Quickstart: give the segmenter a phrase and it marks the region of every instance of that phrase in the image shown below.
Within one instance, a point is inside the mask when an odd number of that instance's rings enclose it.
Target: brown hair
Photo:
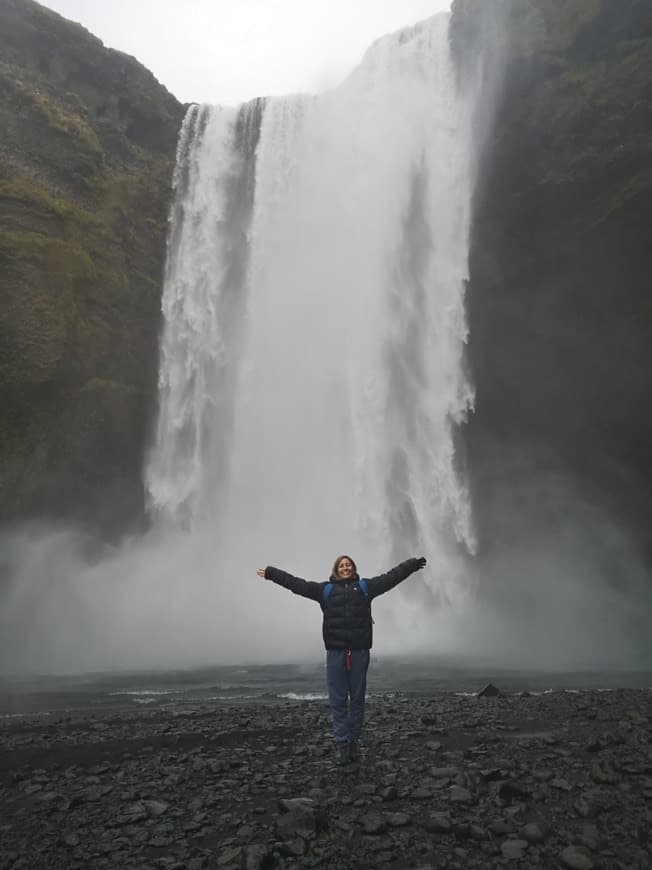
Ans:
[[[337,578],[339,566],[342,560],[347,559],[349,560],[352,566],[354,574],[357,574],[357,569],[356,565],[354,561],[349,555],[344,554],[337,557],[333,565],[332,575]]]

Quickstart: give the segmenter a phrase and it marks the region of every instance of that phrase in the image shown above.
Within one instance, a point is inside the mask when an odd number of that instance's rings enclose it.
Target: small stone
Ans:
[[[203,829],[203,826],[201,822],[191,821],[183,824],[182,828],[185,833],[194,833]]]
[[[449,833],[452,829],[452,824],[450,819],[445,814],[437,813],[426,818],[425,822],[425,826],[428,831],[435,833],[443,833],[441,834]]]
[[[457,785],[449,786],[448,793],[450,802],[459,803],[471,803],[473,800],[473,796],[469,790]]]
[[[490,683],[489,682],[478,694],[478,698],[491,697],[497,697],[501,695],[501,691],[497,687]]]
[[[401,813],[388,813],[385,817],[387,822],[390,827],[405,827],[411,823],[411,819],[407,814]]]
[[[597,826],[590,824],[585,824],[581,832],[575,841],[577,845],[585,846],[588,850],[597,851],[600,844],[600,836]]]
[[[450,766],[448,767],[434,767],[430,769],[430,773],[433,778],[437,779],[441,779],[452,778],[456,776],[458,772],[458,768]]]
[[[595,753],[602,751],[607,748],[607,742],[601,737],[596,737],[590,739],[585,745],[585,751]]]
[[[387,828],[387,824],[380,814],[372,812],[365,815],[360,820],[365,833],[375,835],[383,834]]]
[[[299,810],[306,809],[314,810],[315,806],[315,801],[306,797],[300,797],[298,798],[281,798],[279,801],[279,807],[282,812],[290,812],[299,809]]]
[[[506,821],[498,820],[490,823],[489,827],[492,833],[498,836],[508,835],[514,832],[514,827],[513,823]]]
[[[584,818],[588,818],[594,814],[594,808],[592,803],[583,797],[582,797],[574,803],[574,808],[580,817]]]
[[[169,806],[168,802],[157,800],[143,800],[141,803],[148,813],[152,816],[157,817],[165,813]]]
[[[391,785],[384,788],[380,791],[380,796],[383,802],[387,802],[395,800],[398,796],[398,792],[395,786]]]
[[[515,800],[522,800],[529,797],[528,792],[520,785],[512,781],[507,781],[500,784],[498,791],[498,796],[504,801],[509,803]]]
[[[601,784],[616,784],[619,780],[621,778],[608,759],[603,759],[595,762],[591,769],[591,775],[594,782]]]
[[[562,851],[560,858],[562,865],[570,870],[593,870],[594,864],[589,855],[581,848],[574,846],[569,846]]]
[[[242,852],[240,846],[235,848],[229,848],[223,851],[218,857],[217,862],[218,867],[222,867],[231,864],[239,864]]]
[[[292,854],[296,857],[302,857],[306,853],[307,849],[306,843],[301,837],[297,837],[292,841],[286,844],[287,847]]]
[[[539,782],[548,782],[554,778],[554,772],[547,770],[535,770],[532,774],[533,778]]]
[[[128,807],[120,820],[128,824],[134,824],[146,819],[148,814],[142,802],[136,802]]]
[[[528,847],[527,841],[519,839],[509,839],[501,844],[501,852],[503,856],[509,860],[519,860],[523,858],[523,854]]]
[[[243,870],[262,870],[269,856],[269,851],[267,847],[261,844],[253,844],[245,848],[243,856]]]
[[[546,834],[542,828],[537,823],[530,823],[525,825],[521,831],[521,836],[529,843],[533,844],[542,842],[546,839]]]
[[[480,771],[481,776],[485,782],[490,782],[498,780],[504,778],[504,774],[500,768],[485,768]]]
[[[285,841],[289,841],[293,840],[298,836],[303,837],[307,837],[314,833],[316,829],[316,815],[312,806],[297,804],[294,809],[283,814],[277,819],[275,825],[278,836]]]

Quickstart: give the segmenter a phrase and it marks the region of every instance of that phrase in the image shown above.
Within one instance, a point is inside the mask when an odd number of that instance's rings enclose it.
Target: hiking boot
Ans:
[[[352,763],[356,763],[360,761],[361,757],[361,753],[359,741],[355,739],[350,742],[349,747],[350,760]]]
[[[337,756],[337,761],[338,765],[343,766],[349,764],[351,760],[350,749],[350,744],[347,742],[342,742],[337,744],[336,750]]]

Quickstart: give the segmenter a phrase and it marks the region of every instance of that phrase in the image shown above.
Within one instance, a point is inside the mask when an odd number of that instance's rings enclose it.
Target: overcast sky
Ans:
[[[322,90],[338,83],[356,64],[368,46],[379,36],[449,8],[451,0],[45,0],[44,4],[72,20],[80,22],[107,45],[136,56],[179,100],[232,104],[263,95]]]

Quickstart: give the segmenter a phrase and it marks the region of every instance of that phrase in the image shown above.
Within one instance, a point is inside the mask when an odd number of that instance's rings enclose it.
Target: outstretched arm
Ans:
[[[386,573],[372,578],[367,581],[368,585],[370,599],[381,595],[395,587],[413,573],[425,567],[426,563],[425,557],[407,559]]]
[[[269,566],[265,569],[259,568],[257,571],[258,576],[270,580],[296,594],[318,602],[321,601],[322,591],[324,584],[299,578],[279,569]]]

